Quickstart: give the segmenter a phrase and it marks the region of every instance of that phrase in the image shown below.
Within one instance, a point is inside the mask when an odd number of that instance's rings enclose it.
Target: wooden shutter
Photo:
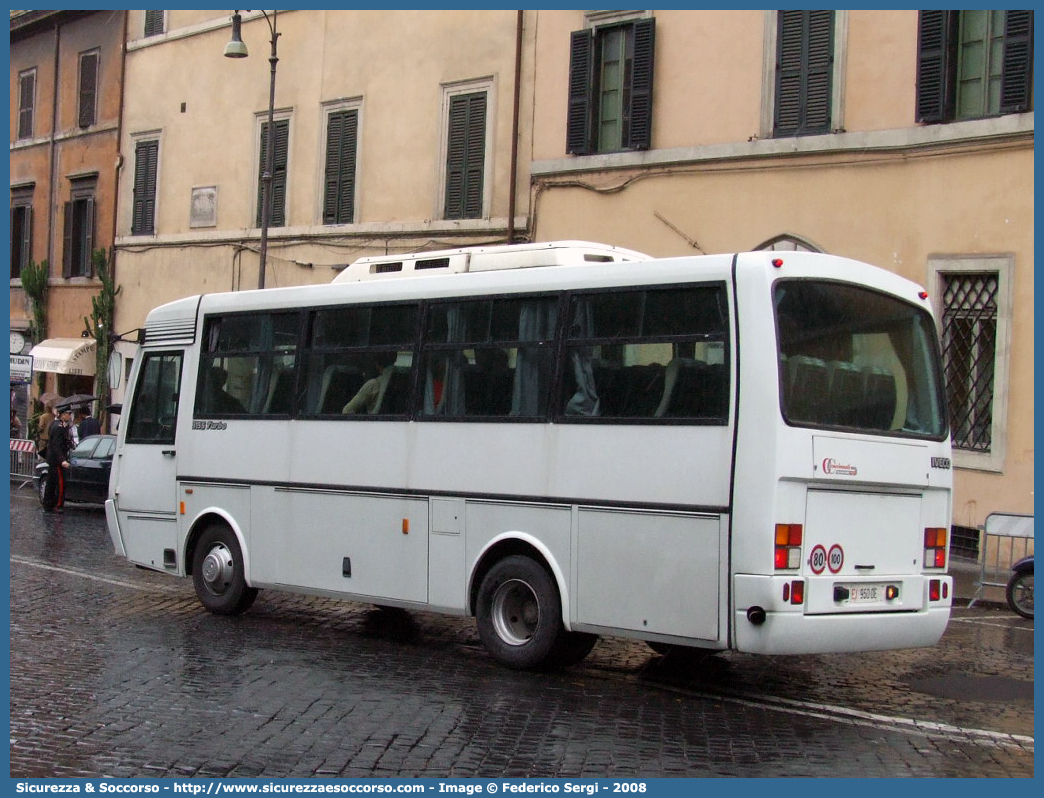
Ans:
[[[957,14],[944,10],[924,10],[919,12],[918,37],[918,64],[915,121],[925,123],[938,123],[947,121],[952,117],[954,101],[956,60],[951,54],[956,38]]]
[[[164,31],[164,16],[165,12],[162,10],[145,10],[144,33],[145,37],[162,34]]]
[[[449,111],[444,215],[446,219],[477,218],[482,217],[486,124],[486,92],[451,97]]]
[[[486,126],[486,93],[470,95],[468,114],[468,154],[466,172],[464,218],[481,218],[483,207],[483,196]]]
[[[289,120],[276,120],[274,124],[275,144],[272,179],[271,183],[272,199],[269,226],[285,226],[285,205],[287,186],[287,175]],[[260,158],[258,173],[257,227],[262,225],[263,177],[267,160],[268,132],[268,122],[262,124]]]
[[[68,278],[72,276],[73,254],[73,203],[66,201],[63,207],[63,242],[62,265],[62,273],[63,277]]]
[[[593,152],[592,116],[593,98],[593,72],[594,34],[590,29],[571,32],[567,126],[567,139],[566,150],[569,154],[584,155]]]
[[[35,85],[36,72],[34,71],[19,76],[19,92],[20,96],[19,107],[18,138],[31,138],[33,134],[34,120]]]
[[[1000,113],[1014,113],[1027,111],[1031,108],[1033,57],[1033,10],[1008,10],[1005,17],[1004,48],[1001,87]]]
[[[774,135],[780,136],[796,135],[801,126],[801,109],[803,101],[803,68],[804,34],[803,15],[801,11],[779,11],[778,17]]]
[[[12,234],[10,265],[11,280],[19,279],[20,275],[21,263],[24,257],[24,244],[21,239],[15,239],[15,233],[18,229],[18,220],[22,212],[22,208],[13,206],[10,209],[9,223]],[[16,248],[19,246],[23,247],[20,251]]]
[[[95,199],[91,197],[83,201],[84,211],[83,250],[80,254],[82,268],[80,272],[83,276],[89,277],[93,275],[93,259],[95,224]]]
[[[637,21],[634,26],[634,52],[632,66],[632,79],[629,115],[630,121],[628,140],[624,142],[625,146],[634,149],[648,149],[651,145],[652,104],[655,41],[655,18]]]
[[[358,123],[358,112],[354,110],[330,113],[328,119],[323,216],[323,224],[340,224],[354,222],[354,201]]]
[[[275,154],[274,171],[272,187],[273,194],[272,217],[269,222],[273,226],[285,226],[285,210],[287,187],[288,148],[289,130],[289,120],[283,120],[275,122]]]
[[[831,124],[834,13],[830,11],[779,11],[778,26],[774,131],[774,136],[794,136],[829,132]]]
[[[88,127],[94,124],[96,120],[96,110],[97,98],[99,57],[97,53],[87,53],[80,56],[80,79],[78,123],[80,127]]]
[[[803,133],[828,133],[831,128],[833,66],[834,62],[834,12],[828,10],[807,11],[808,16],[808,37],[806,71],[806,95],[805,99]]]
[[[21,271],[28,263],[31,257],[32,235],[32,206],[19,204],[10,207],[11,253],[10,265],[11,279],[17,280],[21,278]]]
[[[136,162],[133,195],[132,222],[131,235],[153,234],[155,230],[155,205],[157,189],[158,155],[158,141],[144,141],[136,143]]]
[[[17,265],[20,279],[20,274],[21,268],[27,265],[31,259],[32,251],[32,240],[33,210],[32,206],[21,206],[23,213],[21,235],[21,247],[22,249],[20,261]]]

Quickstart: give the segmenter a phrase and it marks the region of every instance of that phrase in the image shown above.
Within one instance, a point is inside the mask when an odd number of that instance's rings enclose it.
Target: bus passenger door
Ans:
[[[138,366],[138,375],[128,417],[122,422],[123,428],[110,482],[110,496],[113,501],[124,550],[129,561],[157,570],[184,571],[177,559],[176,469],[177,464],[176,435],[183,357],[183,351],[146,352]]]

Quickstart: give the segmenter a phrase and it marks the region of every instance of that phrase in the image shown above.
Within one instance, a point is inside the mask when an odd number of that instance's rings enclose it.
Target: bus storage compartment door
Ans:
[[[806,499],[805,551],[802,573],[807,578],[806,611],[811,614],[844,612],[909,610],[922,608],[922,584],[923,530],[920,496],[831,490],[809,490]]]
[[[275,492],[284,493],[287,500],[279,502],[285,514],[281,523],[273,523],[261,512],[252,521],[252,540],[257,560],[277,564],[274,580],[282,584],[359,596],[423,603],[428,601],[428,500],[405,496],[348,493],[335,490],[280,489]],[[251,514],[263,506],[255,497]]]
[[[579,508],[577,605],[579,622],[604,627],[717,641],[720,634],[720,586],[724,584],[722,546],[724,522],[721,516],[678,513],[640,512],[593,508]]]

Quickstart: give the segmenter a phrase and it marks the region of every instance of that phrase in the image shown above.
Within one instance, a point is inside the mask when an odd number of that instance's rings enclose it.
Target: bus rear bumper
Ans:
[[[802,654],[835,653],[925,647],[936,644],[945,630],[950,616],[950,598],[935,602],[925,601],[921,608],[901,611],[873,611],[808,614],[803,607],[783,607],[765,602],[766,606],[759,605],[756,598],[765,598],[762,590],[753,591],[762,595],[754,596],[742,589],[745,581],[760,582],[764,577],[736,577],[736,603],[733,621],[734,649],[741,652],[768,654]],[[931,577],[947,584],[943,594],[949,597],[952,593],[952,578],[947,576]],[[748,613],[752,607],[763,609],[763,613],[753,613],[754,621]]]
[[[126,552],[123,544],[122,537],[119,527],[118,517],[113,499],[107,499],[105,503],[105,510],[107,525],[116,555],[126,558]]]

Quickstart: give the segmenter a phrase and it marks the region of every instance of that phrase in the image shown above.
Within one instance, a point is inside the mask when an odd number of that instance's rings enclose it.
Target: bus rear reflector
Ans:
[[[803,528],[801,524],[775,524],[775,533],[774,566],[777,571],[800,568],[801,556],[801,546],[803,534]]]
[[[783,602],[795,605],[799,605],[803,604],[804,580],[794,580],[783,584],[782,590]]]
[[[946,528],[925,528],[924,533],[924,568],[946,568],[946,550],[947,532]]]

